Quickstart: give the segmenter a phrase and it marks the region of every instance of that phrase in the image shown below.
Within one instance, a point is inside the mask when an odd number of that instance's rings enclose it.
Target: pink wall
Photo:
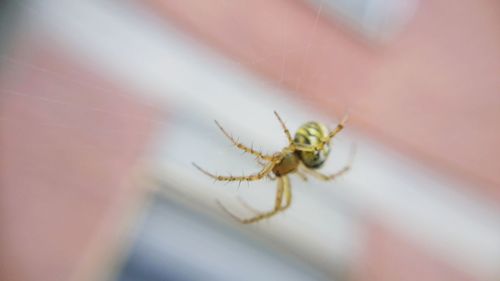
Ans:
[[[0,74],[0,250],[0,279],[12,281],[39,280],[69,280],[76,277],[77,270],[87,266],[86,257],[92,256],[90,267],[95,266],[105,261],[118,234],[120,220],[123,220],[125,207],[138,198],[139,192],[131,183],[134,166],[144,149],[154,125],[151,121],[158,113],[134,100],[131,96],[99,76],[80,66],[53,45],[49,47],[36,39],[24,39],[17,42],[8,57],[23,64],[9,63]],[[77,83],[63,76],[79,77]]]

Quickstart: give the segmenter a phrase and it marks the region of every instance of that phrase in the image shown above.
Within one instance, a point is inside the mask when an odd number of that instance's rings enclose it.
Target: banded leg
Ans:
[[[230,140],[233,145],[240,149],[257,157],[261,159],[268,160],[272,160],[274,156],[266,155],[258,151],[253,149],[253,147],[248,147],[242,144],[228,133],[218,122],[219,121],[214,120],[215,123],[225,136]]]
[[[286,126],[284,122],[281,118],[277,112],[278,111],[274,111],[274,113],[280,123],[283,130],[288,140],[289,144],[291,144],[293,143],[293,139],[292,138],[290,132]]]
[[[259,180],[268,175],[272,170],[275,164],[275,162],[270,162],[260,171],[258,173],[246,176],[223,176],[212,174],[202,168],[196,164],[192,163],[195,167],[203,173],[217,181],[254,181]]]
[[[271,211],[259,214],[253,217],[247,219],[243,219],[237,216],[230,212],[219,202],[220,207],[233,218],[244,224],[249,224],[268,218],[273,216],[279,212],[284,209],[281,205],[282,204],[283,196],[286,191],[285,191],[289,186],[289,182],[287,177],[279,177],[278,179],[277,190],[274,209]],[[286,201],[288,203],[285,208],[289,206],[291,198]],[[287,198],[290,196],[285,194]]]

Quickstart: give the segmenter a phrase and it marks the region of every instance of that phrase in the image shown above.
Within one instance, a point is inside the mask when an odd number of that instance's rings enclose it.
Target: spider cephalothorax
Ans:
[[[236,219],[245,224],[255,222],[272,216],[284,210],[290,206],[292,195],[288,175],[294,173],[306,180],[306,173],[316,177],[322,180],[332,180],[350,170],[350,164],[332,175],[326,175],[316,171],[326,160],[330,152],[330,142],[333,137],[342,130],[347,120],[347,116],[344,117],[334,130],[330,131],[323,124],[316,122],[308,122],[301,126],[297,131],[293,139],[289,131],[277,112],[274,112],[283,129],[288,140],[288,146],[284,147],[281,151],[271,155],[267,155],[246,146],[240,143],[225,131],[219,123],[215,121],[216,124],[227,138],[238,148],[257,157],[258,161],[263,167],[258,173],[247,176],[225,176],[215,175],[210,173],[193,163],[200,171],[218,181],[252,181],[259,180],[267,176],[278,181],[276,200],[274,209],[268,212],[262,213],[247,219],[241,219],[228,212],[226,208],[221,205],[223,209]]]

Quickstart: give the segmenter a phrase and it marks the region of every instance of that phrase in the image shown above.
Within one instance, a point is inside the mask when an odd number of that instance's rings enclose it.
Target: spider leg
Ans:
[[[262,159],[257,158],[256,160],[259,165],[264,167],[267,164],[264,162],[260,160]],[[271,180],[273,181],[276,180],[276,176],[272,175],[272,173],[268,173],[270,174],[267,174],[267,177]]]
[[[350,158],[348,164],[346,165],[340,170],[332,174],[327,175],[315,170],[308,168],[307,167],[302,165],[301,167],[303,167],[304,171],[305,171],[310,174],[321,180],[328,181],[333,180],[342,175],[348,172],[351,168],[355,153],[356,149],[354,145],[351,147]]]
[[[251,206],[244,200],[241,197],[237,197],[238,200],[241,204],[242,205],[247,209],[254,213],[255,214],[257,214],[262,213],[260,211]]]
[[[279,212],[285,209],[290,205],[291,201],[291,195],[289,182],[288,177],[279,177],[278,179],[277,190],[274,209],[272,211],[261,213],[253,217],[245,219],[237,216],[232,213],[219,202],[218,203],[221,208],[232,217],[241,223],[246,224],[250,224],[273,216]],[[283,199],[283,195],[285,195],[286,201],[285,206],[281,206]]]
[[[274,113],[280,123],[283,130],[288,140],[289,144],[291,144],[293,143],[293,139],[292,138],[289,130],[282,119],[281,118],[277,112],[278,111],[274,111]]]
[[[348,119],[349,115],[347,114],[346,114],[341,121],[334,130],[331,131],[327,137],[323,139],[316,145],[307,145],[295,143],[292,144],[293,149],[300,151],[309,152],[314,152],[322,150],[325,144],[328,144],[331,140],[333,138],[341,131],[342,131]]]
[[[202,168],[196,164],[192,163],[195,167],[203,173],[217,181],[254,181],[262,179],[264,177],[270,173],[275,165],[276,160],[273,160],[275,161],[269,163],[260,171],[258,173],[246,176],[223,176],[212,174]]]
[[[328,143],[330,139],[334,138],[336,134],[337,134],[344,128],[345,124],[347,121],[349,117],[349,114],[345,114],[341,121],[340,122],[335,129],[330,132],[328,138]]]
[[[220,208],[226,213],[234,219],[238,221],[241,221],[244,220],[234,214],[225,207],[224,204],[223,204],[218,200],[216,200],[217,206],[218,204]]]
[[[305,169],[308,173],[319,179],[324,181],[328,181],[333,180],[349,171],[351,167],[349,166],[351,165],[347,165],[339,171],[335,173],[327,175],[312,169],[306,168]]]
[[[284,182],[282,183],[283,187],[283,192],[285,199],[285,205],[281,206],[279,211],[283,211],[290,206],[292,197],[291,191],[291,187],[288,176],[284,176],[280,179]],[[240,197],[238,197],[238,201],[246,208],[252,212],[256,214],[262,213],[253,207],[251,206],[244,200]],[[278,200],[278,195],[276,199]],[[276,204],[278,203],[276,200]]]
[[[266,176],[272,181],[276,180],[277,178],[277,177],[271,174],[271,173]]]
[[[258,151],[253,149],[252,147],[248,147],[244,145],[239,142],[233,137],[215,120],[214,121],[215,123],[225,136],[230,140],[233,145],[242,150],[245,152],[252,154],[261,159],[269,160],[273,160],[273,156],[267,155],[264,154]]]
[[[307,181],[307,176],[301,171],[297,169],[295,172],[303,181]]]
[[[290,186],[289,178],[286,176],[283,177],[283,181],[285,200],[285,205],[281,207],[280,211],[282,211],[286,209],[290,206],[292,199],[291,184]]]

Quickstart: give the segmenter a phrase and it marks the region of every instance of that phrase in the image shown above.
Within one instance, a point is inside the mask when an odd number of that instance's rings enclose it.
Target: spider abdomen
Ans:
[[[329,133],[328,129],[323,124],[316,122],[312,121],[304,124],[298,129],[295,135],[294,139],[294,143],[309,146],[314,146],[318,145],[321,141],[327,138]],[[330,150],[328,144],[325,144],[321,150],[313,152],[309,151],[297,151],[296,153],[299,158],[307,167],[315,169],[321,167],[326,160],[329,154]]]

